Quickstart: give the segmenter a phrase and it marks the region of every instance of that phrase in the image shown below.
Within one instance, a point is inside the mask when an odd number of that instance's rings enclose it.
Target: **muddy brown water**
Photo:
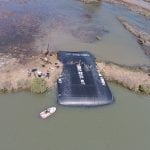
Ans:
[[[128,149],[137,150],[148,150],[150,147],[149,138],[150,140],[150,122],[149,118],[150,108],[150,96],[140,96],[115,85],[109,85],[116,100],[114,104],[106,107],[86,108],[70,108],[58,106],[56,102],[56,88],[43,95],[36,95],[25,92],[3,95],[0,96],[0,149],[5,150],[24,150],[28,149],[37,150],[47,150],[51,149],[60,150],[68,150],[72,149],[79,150],[84,149],[89,150],[93,149],[100,150],[124,150]],[[85,5],[78,1],[74,0],[61,0],[57,1],[53,0],[28,0],[24,1],[14,0],[0,0],[0,39],[2,39],[0,47],[4,47],[0,51],[3,52],[12,46],[22,48],[28,51],[33,49],[39,51],[47,48],[49,42],[50,47],[56,50],[88,50],[97,56],[97,58],[128,65],[134,65],[138,64],[143,65],[150,65],[150,61],[137,43],[136,39],[127,31],[123,28],[121,24],[116,20],[116,16],[120,15],[124,16],[127,20],[141,27],[145,31],[149,32],[150,21],[141,16],[129,11],[123,7],[111,5],[103,2],[98,5]],[[51,118],[45,120],[39,119],[39,113],[47,106],[51,106],[54,105],[58,108],[56,114]],[[95,39],[96,35],[100,37],[100,40]]]

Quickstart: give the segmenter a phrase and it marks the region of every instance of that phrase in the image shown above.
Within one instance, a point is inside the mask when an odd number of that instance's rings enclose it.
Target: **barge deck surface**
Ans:
[[[96,66],[95,59],[95,58],[91,53],[87,52],[74,52],[60,51],[58,54],[58,58],[63,64],[63,71],[59,78],[57,82],[57,100],[59,104],[69,106],[96,106],[108,104],[112,103],[114,100],[113,96],[110,90],[106,81],[99,71]]]

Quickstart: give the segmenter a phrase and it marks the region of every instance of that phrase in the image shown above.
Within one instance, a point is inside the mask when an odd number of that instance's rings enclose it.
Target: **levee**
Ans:
[[[114,99],[113,98],[112,94],[107,84],[107,83],[101,74],[99,70],[97,70],[94,56],[88,52],[74,52],[60,51],[58,54],[58,58],[63,64],[63,71],[59,78],[57,82],[57,97],[58,103],[62,105],[73,106],[96,106],[108,104],[112,103]]]

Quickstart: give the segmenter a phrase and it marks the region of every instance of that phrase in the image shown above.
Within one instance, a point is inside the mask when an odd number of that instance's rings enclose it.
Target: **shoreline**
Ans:
[[[0,92],[1,93],[8,93],[20,91],[24,91],[25,90],[37,93],[43,93],[48,89],[53,87],[62,71],[63,67],[61,63],[57,58],[57,52],[52,52],[46,57],[48,58],[48,62],[44,62],[42,58],[45,58],[44,54],[40,54],[36,56],[32,57],[32,59],[25,64],[21,64],[17,62],[17,60],[12,63],[5,65],[5,69],[1,70]],[[148,95],[150,95],[150,79],[149,81],[150,72],[147,68],[147,72],[142,70],[140,67],[134,68],[136,67],[131,67],[123,66],[113,63],[109,63],[102,61],[97,60],[96,63],[97,63],[97,67],[103,75],[106,80],[110,82],[114,82],[128,89],[137,93]],[[38,92],[32,90],[33,84],[37,78],[42,80],[37,82],[45,81],[44,82],[46,87],[41,87],[43,88],[41,89],[45,88],[45,90]],[[39,77],[35,74],[32,72],[29,77],[29,70],[34,69],[36,68],[44,74],[48,69],[51,76],[47,77],[48,76]],[[44,67],[42,66],[45,65]],[[43,86],[43,82],[42,85]]]

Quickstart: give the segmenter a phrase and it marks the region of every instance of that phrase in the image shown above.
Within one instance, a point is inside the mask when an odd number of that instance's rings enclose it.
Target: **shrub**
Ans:
[[[33,79],[33,80],[31,84],[31,91],[35,93],[40,93],[38,94],[43,93],[47,91],[47,84],[45,80],[40,78],[37,78]]]
[[[139,85],[139,92],[146,94],[150,94],[150,86],[148,85]]]

